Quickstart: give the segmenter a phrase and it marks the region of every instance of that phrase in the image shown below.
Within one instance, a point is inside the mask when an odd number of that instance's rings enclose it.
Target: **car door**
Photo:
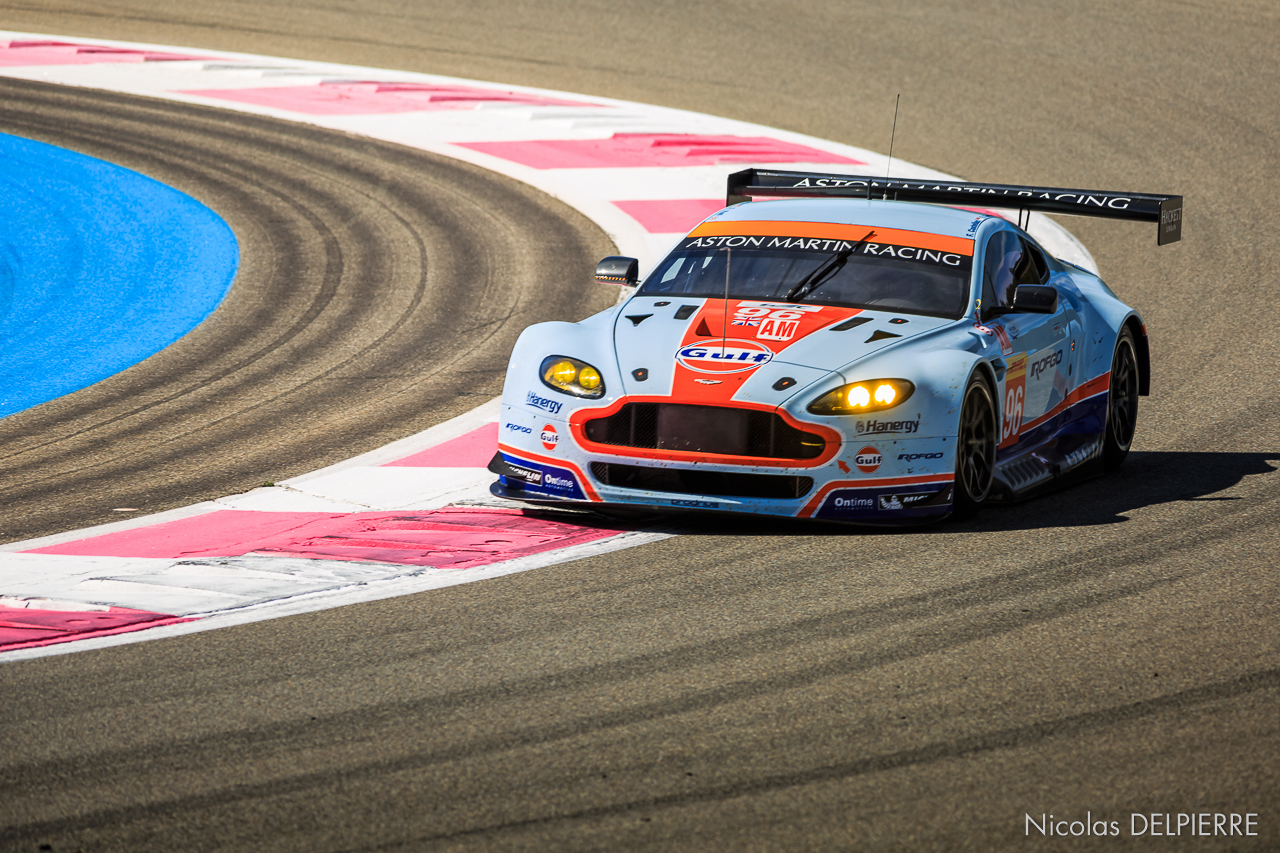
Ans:
[[[1012,448],[1022,442],[1033,446],[1049,434],[1047,422],[1067,397],[1071,358],[1071,327],[1066,302],[1060,298],[1053,314],[1019,313],[1012,310],[1014,291],[1019,284],[1050,284],[1048,265],[1041,249],[1010,227],[990,234],[984,253],[983,282],[983,316],[999,337],[1007,366],[1002,413],[1000,449]]]

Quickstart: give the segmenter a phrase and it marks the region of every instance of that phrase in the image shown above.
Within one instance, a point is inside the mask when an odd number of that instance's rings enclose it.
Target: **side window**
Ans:
[[[1023,261],[1025,254],[1022,242],[1016,233],[1006,230],[995,232],[989,240],[984,258],[983,289],[983,305],[984,311],[997,308],[1008,308],[1012,302],[1014,289],[1018,283],[1015,271]]]
[[[1025,240],[1013,231],[1004,230],[993,235],[988,242],[984,262],[982,303],[984,316],[993,309],[1009,308],[1012,304],[1015,288],[1021,284],[1043,284],[1049,281],[1048,264],[1041,250],[1035,244]]]
[[[1019,265],[1015,270],[1015,284],[1045,284],[1048,280],[1048,265],[1039,247],[1025,239],[1019,238],[1023,251]]]

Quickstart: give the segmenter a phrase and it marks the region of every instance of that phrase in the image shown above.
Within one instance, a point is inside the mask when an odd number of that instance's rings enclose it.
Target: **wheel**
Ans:
[[[975,373],[970,378],[965,390],[961,409],[957,443],[957,457],[954,493],[954,514],[961,517],[973,514],[990,495],[993,486],[998,432],[995,406],[991,389],[987,381],[981,374]]]
[[[1125,326],[1118,337],[1112,363],[1107,410],[1103,455],[1105,470],[1117,470],[1127,457],[1135,433],[1138,404],[1138,383],[1139,379],[1133,335],[1129,328]]]

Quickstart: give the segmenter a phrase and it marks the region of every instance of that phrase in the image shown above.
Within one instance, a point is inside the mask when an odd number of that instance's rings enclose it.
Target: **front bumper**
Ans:
[[[951,513],[954,472],[954,438],[844,437],[835,453],[816,465],[779,466],[774,459],[767,465],[724,464],[709,453],[697,460],[673,460],[631,448],[616,454],[580,447],[566,422],[530,415],[522,409],[504,405],[499,451],[489,468],[500,477],[490,490],[500,497],[532,503],[606,505],[678,510],[700,510],[833,520],[882,525],[931,521]]]

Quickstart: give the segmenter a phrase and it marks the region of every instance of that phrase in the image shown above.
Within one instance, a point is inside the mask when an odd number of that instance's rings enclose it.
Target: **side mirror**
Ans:
[[[1013,313],[1028,313],[1051,314],[1057,310],[1058,294],[1054,287],[1046,285],[1018,285],[1015,291],[1012,309]]]
[[[595,273],[597,283],[633,287],[638,284],[638,260],[634,258],[618,256],[611,256],[605,258],[598,263]]]

